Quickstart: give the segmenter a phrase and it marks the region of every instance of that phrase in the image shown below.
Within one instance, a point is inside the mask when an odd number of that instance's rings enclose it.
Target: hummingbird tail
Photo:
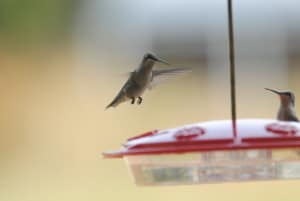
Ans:
[[[126,101],[128,99],[121,93],[119,93],[113,100],[109,105],[107,105],[105,109],[107,109],[111,107],[115,107],[121,103],[122,102]]]
[[[111,107],[115,107],[116,105],[116,103],[115,99],[108,105],[107,105],[105,109],[107,109]]]

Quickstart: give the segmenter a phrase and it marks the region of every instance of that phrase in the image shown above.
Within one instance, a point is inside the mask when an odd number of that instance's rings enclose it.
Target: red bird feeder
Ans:
[[[230,120],[204,122],[167,130],[155,131],[150,132],[128,139],[123,148],[117,151],[103,153],[106,158],[124,158],[130,168],[136,184],[141,185],[195,184],[196,183],[212,183],[234,181],[270,180],[281,179],[293,179],[300,178],[300,124],[295,122],[284,122],[272,120],[254,119],[237,120],[237,129],[238,137],[232,138],[232,125]]]

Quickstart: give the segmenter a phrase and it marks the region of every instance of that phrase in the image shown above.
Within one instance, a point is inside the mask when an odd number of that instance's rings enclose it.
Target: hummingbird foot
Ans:
[[[135,102],[135,98],[133,98],[135,97],[131,98],[131,104],[134,104]]]
[[[141,104],[143,100],[142,97],[138,97],[138,99],[137,104],[140,105]]]

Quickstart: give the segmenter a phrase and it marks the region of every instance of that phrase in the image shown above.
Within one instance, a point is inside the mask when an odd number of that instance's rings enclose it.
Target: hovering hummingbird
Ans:
[[[293,93],[289,91],[280,92],[272,89],[266,88],[265,89],[270,91],[279,95],[281,103],[279,110],[277,114],[277,119],[283,121],[294,121],[298,122],[299,121],[298,119],[294,108],[295,104],[295,97]]]
[[[156,61],[164,64],[169,65],[167,62],[159,58],[151,53],[146,53],[143,58],[141,63],[137,69],[131,72],[128,79],[112,102],[106,107],[106,109],[110,107],[115,107],[121,103],[131,99],[131,104],[134,104],[136,99],[138,99],[137,102],[138,105],[142,103],[143,100],[141,96],[147,88],[150,89],[162,78],[170,76],[187,72],[190,69],[180,68],[171,68],[159,70],[153,70],[153,67]]]

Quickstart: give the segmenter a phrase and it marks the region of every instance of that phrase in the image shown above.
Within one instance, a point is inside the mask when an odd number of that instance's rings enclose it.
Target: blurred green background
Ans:
[[[0,5],[0,109],[1,113],[0,118],[0,201],[26,201],[133,200],[157,200],[181,200],[230,201],[234,200],[255,201],[299,200],[298,181],[279,181],[160,187],[135,187],[122,160],[103,160],[101,153],[107,150],[117,149],[129,137],[154,129],[163,129],[201,121],[230,118],[229,95],[226,7],[226,0],[201,1],[193,0],[178,1],[172,0],[159,1],[133,0],[116,1],[102,0],[1,0]],[[298,10],[300,2],[295,0],[279,1],[270,0],[262,1],[234,1],[236,48],[238,118],[274,118],[280,101],[276,96],[263,90],[264,87],[279,89],[291,89],[299,98],[300,54],[300,14]],[[143,104],[138,106],[125,103],[114,109],[104,110],[126,80],[126,74],[138,65],[143,55],[146,51],[152,51],[175,66],[194,67],[194,72],[168,82],[145,94]],[[300,109],[296,100],[296,109],[300,115]]]

